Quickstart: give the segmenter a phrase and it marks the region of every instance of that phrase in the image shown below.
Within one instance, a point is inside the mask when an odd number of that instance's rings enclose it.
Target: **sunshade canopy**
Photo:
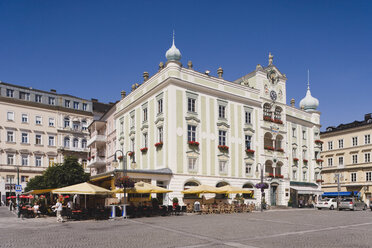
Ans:
[[[235,187],[230,185],[226,185],[222,187],[217,188],[219,189],[223,192],[222,193],[230,194],[231,193],[244,193],[248,194],[253,192],[250,190],[248,190],[243,188]]]
[[[92,195],[102,195],[109,194],[113,193],[111,191],[101,187],[85,182],[83,183],[82,183],[65,187],[53,190],[52,193],[57,194],[73,194]]]
[[[134,188],[130,188],[125,192],[130,193],[146,194],[149,193],[165,193],[172,192],[172,190],[170,190],[160,187],[141,181],[136,183],[135,184]],[[120,189],[116,189],[111,192],[115,193],[123,193],[124,191],[121,187]]]
[[[48,193],[54,190],[55,190],[55,188],[53,189],[43,189],[33,190],[23,193],[24,194],[32,194],[36,195],[39,194]]]
[[[183,194],[193,194],[210,193],[225,193],[220,189],[222,188],[217,188],[212,186],[204,185],[200,185],[195,187],[182,191]]]

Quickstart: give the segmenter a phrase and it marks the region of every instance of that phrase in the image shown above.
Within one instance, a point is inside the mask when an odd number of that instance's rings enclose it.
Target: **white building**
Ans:
[[[294,198],[319,192],[318,185],[314,183],[321,169],[316,164],[315,153],[320,151],[313,141],[319,139],[320,115],[309,94],[302,102],[303,109],[294,108],[294,99],[291,106],[286,105],[286,77],[273,64],[273,56],[269,55],[269,63],[267,67],[257,66],[254,71],[232,82],[223,79],[223,71],[220,67],[217,71],[218,77],[214,77],[208,72],[203,73],[195,71],[190,60],[186,69],[180,62],[181,54],[174,44],[166,53],[166,65],[160,64],[158,73],[149,78],[148,73],[144,73],[144,82],[140,85],[134,85],[130,94],[117,103],[115,115],[117,148],[126,152],[133,151],[137,167],[127,167],[129,176],[138,180],[146,180],[173,190],[164,200],[178,197],[181,203],[184,199],[181,190],[200,184],[216,186],[230,185],[254,190],[253,201],[261,201],[260,191],[253,186],[260,182],[260,164],[265,172],[264,182],[270,187],[266,191],[265,201],[272,205],[287,205],[290,198],[290,187]],[[114,173],[109,171],[93,177],[93,181],[104,180],[105,176],[113,178]],[[122,163],[119,169],[123,169]]]

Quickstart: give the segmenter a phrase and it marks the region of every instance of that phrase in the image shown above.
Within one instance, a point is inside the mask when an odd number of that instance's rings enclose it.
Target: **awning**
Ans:
[[[360,196],[360,192],[356,191],[352,192],[354,191],[347,191],[345,192],[326,192],[321,196],[325,197],[329,197],[346,196]]]
[[[35,194],[33,195],[47,193],[52,191],[53,190],[55,189],[36,189],[38,190],[33,190],[26,192],[22,193],[25,194]]]
[[[315,194],[317,195],[322,194],[322,191],[315,188],[303,186],[290,186],[290,188],[296,190],[298,194]]]

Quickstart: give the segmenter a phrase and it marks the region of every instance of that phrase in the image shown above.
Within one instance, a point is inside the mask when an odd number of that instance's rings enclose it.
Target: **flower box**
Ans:
[[[163,142],[162,141],[160,142],[155,143],[155,147],[157,148],[161,148],[163,146]]]
[[[254,150],[250,149],[246,149],[246,153],[249,154],[253,154],[256,152]]]
[[[275,178],[284,178],[284,176],[280,174],[277,174],[276,173]]]
[[[198,147],[199,146],[199,142],[195,141],[188,141],[188,143],[190,146],[194,146]]]
[[[269,146],[265,146],[264,149],[269,150],[275,151],[274,150],[276,149],[273,147]]]
[[[274,119],[273,122],[279,124],[283,124],[283,121],[279,119]]]
[[[307,159],[303,159],[304,164],[305,163],[308,163],[308,160]]]
[[[316,182],[321,183],[325,181],[321,179],[317,179]]]
[[[91,159],[91,157],[88,157],[87,160],[90,161]]]
[[[221,150],[228,151],[229,149],[229,147],[225,145],[218,145],[218,148]]]
[[[273,122],[274,121],[271,117],[267,116],[264,116],[263,120],[264,118],[264,121],[268,121]]]
[[[142,153],[144,153],[148,151],[148,149],[149,148],[145,147],[140,149]]]
[[[297,158],[293,158],[293,162],[294,161],[296,162],[300,160]]]
[[[277,148],[276,151],[280,152],[284,152],[284,149],[282,148]]]
[[[119,161],[120,160],[123,160],[123,156],[118,156]]]
[[[320,159],[316,159],[316,162],[319,163],[324,162],[324,160]]]
[[[323,141],[319,140],[315,140],[315,143],[319,144],[323,144]]]
[[[273,173],[269,173],[268,176],[269,177],[273,178],[274,176],[274,174]]]

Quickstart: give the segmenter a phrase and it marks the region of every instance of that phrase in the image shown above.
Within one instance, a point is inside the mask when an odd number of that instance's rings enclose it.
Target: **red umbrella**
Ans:
[[[64,196],[64,198],[69,198],[69,195],[65,195],[67,196]]]
[[[29,198],[29,196],[25,195],[20,195],[19,197],[24,199],[25,198]]]
[[[5,199],[15,199],[17,197],[15,196],[10,196]]]

